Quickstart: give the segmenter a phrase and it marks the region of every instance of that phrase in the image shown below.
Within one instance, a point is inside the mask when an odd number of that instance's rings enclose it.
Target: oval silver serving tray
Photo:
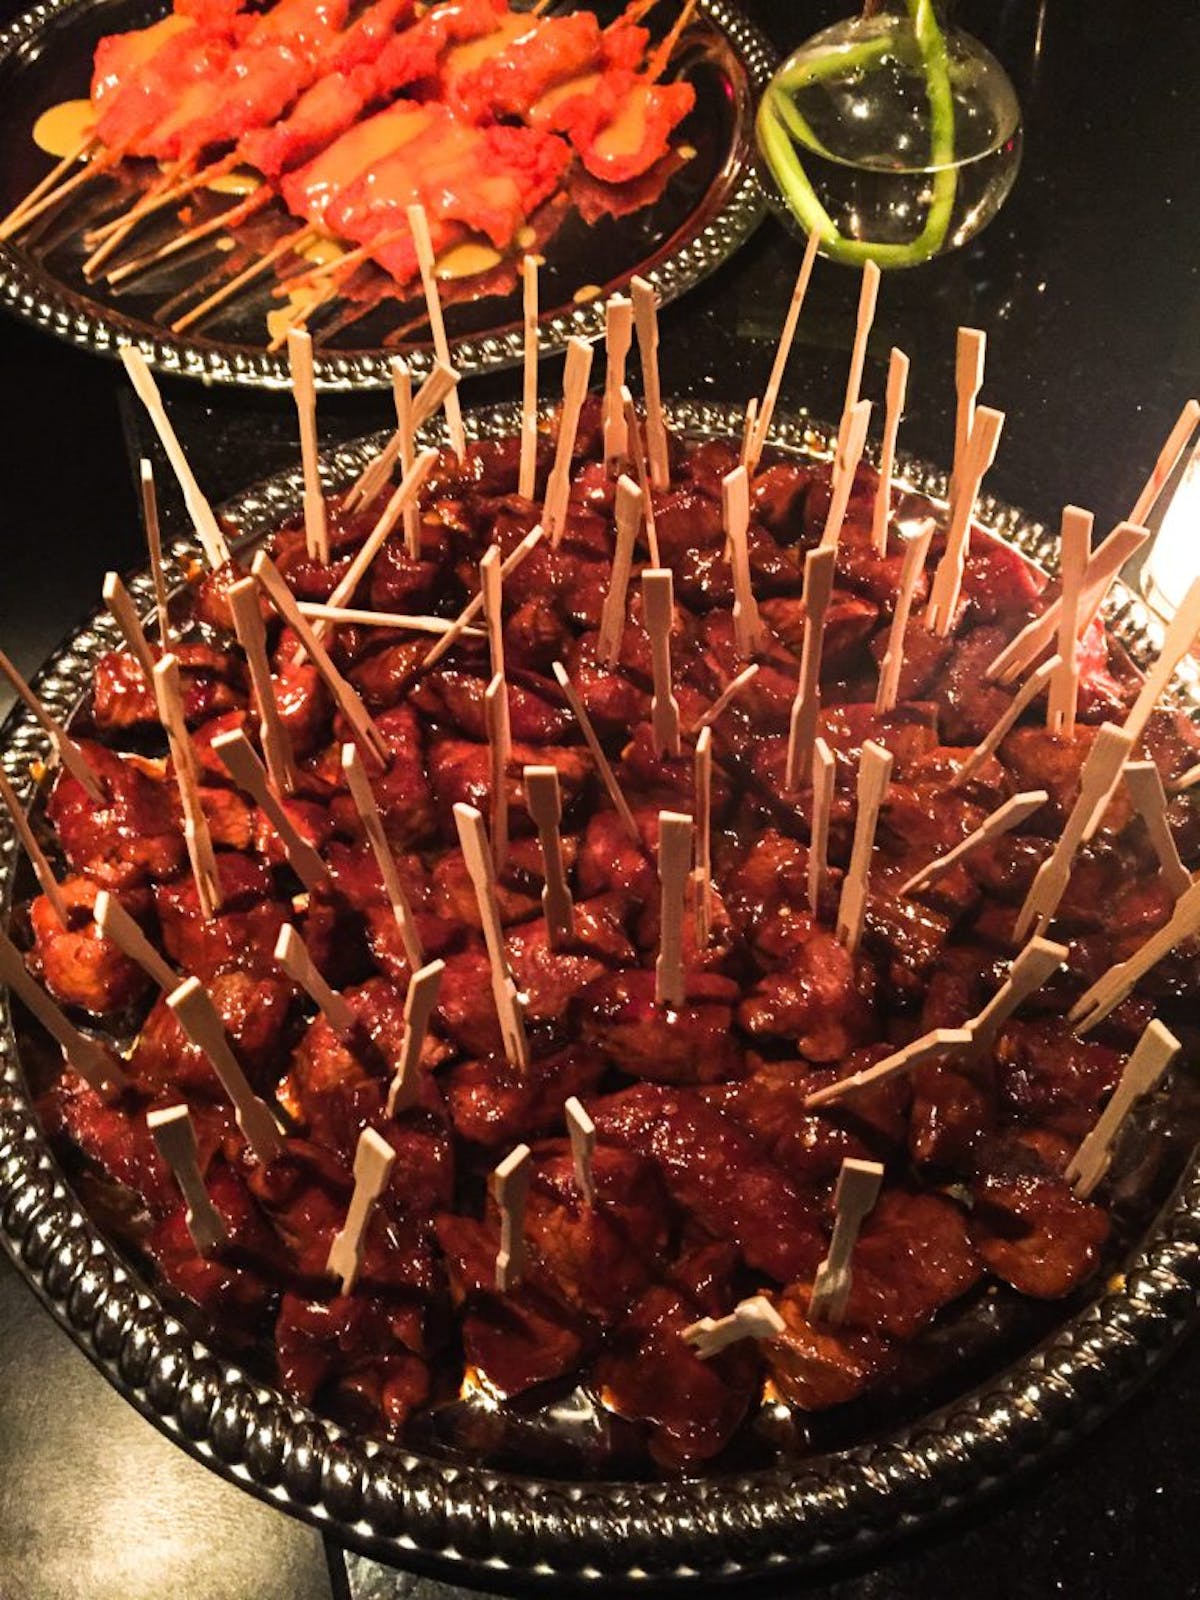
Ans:
[[[572,336],[600,338],[604,324],[604,296],[638,273],[652,283],[662,304],[677,299],[740,248],[768,211],[766,194],[758,176],[753,124],[755,104],[777,65],[776,54],[759,28],[730,0],[697,0],[703,24],[689,57],[688,73],[698,90],[697,106],[680,136],[697,150],[697,158],[669,180],[661,198],[594,228],[573,211],[545,248],[538,341],[543,355],[561,350]],[[83,250],[66,235],[56,244],[53,225],[46,243],[27,244],[24,235],[0,244],[0,304],[46,332],[94,352],[114,356],[122,345],[136,344],[151,365],[171,376],[276,390],[290,384],[286,354],[268,353],[265,315],[270,280],[264,277],[262,294],[244,299],[244,313],[226,314],[178,335],[168,331],[166,306],[179,297],[183,281],[172,276],[161,289],[116,290],[82,275]],[[87,93],[93,44],[102,33],[145,24],[164,7],[156,0],[42,0],[0,32],[0,214],[26,194],[48,164],[29,139],[33,118],[50,104]],[[433,357],[429,344],[383,344],[389,332],[412,313],[397,303],[395,315],[370,315],[327,340],[314,324],[316,384],[325,391],[389,386],[391,359],[402,353],[417,371],[427,370]],[[507,293],[464,305],[447,302],[446,319],[452,361],[463,375],[520,362],[524,350],[520,284]],[[586,287],[594,297],[577,304],[572,296]]]
[[[1132,1393],[1196,1320],[1200,1306],[1200,1160],[1194,1150],[1170,1198],[1106,1281],[1097,1281],[1085,1303],[1026,1355],[948,1406],[854,1446],[772,1469],[667,1482],[569,1482],[451,1463],[348,1432],[247,1376],[236,1364],[194,1339],[85,1214],[50,1149],[31,1105],[6,998],[0,1026],[0,1242],[51,1313],[120,1392],[178,1445],[234,1483],[380,1560],[495,1587],[536,1583],[557,1594],[574,1587],[632,1586],[649,1591],[688,1582],[781,1574],[856,1555],[930,1521],[1016,1475],[1088,1428]],[[94,659],[119,641],[112,619],[101,612],[66,641],[36,680],[50,709],[68,718],[86,689]],[[224,508],[252,541],[300,511],[302,486],[298,470],[258,485]],[[47,740],[30,715],[19,709],[0,730],[0,760],[27,803],[35,794],[28,763],[48,756]],[[983,524],[1047,566],[1054,566],[1054,537],[1013,509],[989,499],[979,507]],[[683,401],[668,408],[673,426],[692,435],[741,435],[742,413],[731,407]],[[1114,600],[1111,625],[1136,656],[1146,657],[1160,631],[1142,603],[1126,589]],[[775,440],[798,453],[828,456],[830,431],[801,417],[776,423]],[[329,488],[348,483],[383,437],[346,447],[323,462]],[[0,915],[11,910],[17,843],[6,816],[0,819]],[[469,415],[472,437],[513,430],[520,412],[512,405]],[[901,469],[912,487],[939,496],[944,475],[910,461]],[[142,574],[130,585],[141,610],[152,610],[150,579]],[[196,550],[182,540],[169,553],[173,580]]]

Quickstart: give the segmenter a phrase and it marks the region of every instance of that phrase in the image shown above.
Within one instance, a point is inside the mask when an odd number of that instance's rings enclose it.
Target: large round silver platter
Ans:
[[[807,1569],[866,1550],[1008,1480],[1085,1430],[1130,1394],[1195,1321],[1200,1304],[1200,1170],[1194,1149],[1180,1148],[1152,1216],[1142,1218],[1117,1259],[1066,1310],[1049,1308],[1038,1332],[1017,1352],[1008,1349],[944,1403],[877,1423],[845,1444],[759,1470],[665,1482],[583,1482],[494,1471],[353,1435],[284,1397],[193,1337],[81,1207],[38,1122],[8,1007],[0,1028],[0,1241],[49,1310],[122,1394],[181,1447],[235,1483],[379,1559],[493,1586],[538,1583],[559,1594],[574,1586],[634,1585],[651,1591],[698,1579],[728,1579]],[[68,639],[37,679],[48,705],[65,718],[79,702],[98,654],[118,643],[112,620],[102,612]],[[255,487],[226,508],[250,540],[300,512],[302,482],[295,472]],[[2,763],[27,801],[34,797],[28,764],[47,755],[46,737],[21,710],[2,728]],[[1049,566],[1055,561],[1052,536],[1011,509],[989,500],[981,506],[983,523]],[[741,433],[741,413],[726,407],[682,402],[670,408],[674,427],[694,435]],[[1134,653],[1146,657],[1157,630],[1140,602],[1126,590],[1114,602],[1112,624]],[[777,425],[779,440],[797,453],[828,454],[829,431],[799,418]],[[0,819],[0,914],[11,909],[18,846],[7,819]],[[369,453],[369,440],[325,460],[329,487],[347,482]],[[513,430],[518,412],[511,406],[470,416],[473,436]],[[904,470],[913,487],[939,494],[942,476],[910,462]],[[146,613],[153,607],[149,579],[139,577],[132,590]],[[175,579],[195,550],[181,542],[171,553]]]
[[[682,295],[737,250],[765,215],[766,199],[755,170],[754,105],[775,66],[775,55],[761,32],[729,0],[701,0],[669,70],[693,84],[697,103],[671,140],[687,157],[662,170],[662,191],[633,194],[634,184],[617,191],[624,214],[594,184],[567,194],[561,217],[550,199],[532,219],[541,257],[539,343],[544,354],[561,349],[572,335],[596,338],[603,332],[603,298],[640,272],[665,303]],[[106,355],[131,342],[162,372],[214,382],[275,389],[289,383],[286,356],[269,351],[268,312],[288,303],[275,298],[276,267],[252,281],[212,317],[174,335],[169,325],[297,227],[276,201],[232,234],[216,236],[161,268],[115,286],[83,277],[88,205],[113,198],[108,178],[90,188],[0,247],[0,304],[55,336]],[[87,95],[95,44],[105,34],[143,26],[164,10],[162,0],[43,0],[0,34],[0,217],[8,213],[52,164],[32,142],[33,122],[49,107]],[[430,364],[429,332],[418,300],[386,298],[364,309],[361,299],[334,302],[312,320],[318,387],[335,390],[388,385],[390,359],[401,353],[419,370]],[[522,292],[514,261],[498,266],[483,279],[443,286],[452,359],[462,374],[508,366],[522,357]],[[121,165],[124,199],[130,202],[158,168],[146,162]],[[180,231],[173,212],[165,212],[134,237],[148,248]],[[193,202],[199,222],[231,202],[201,190]],[[303,269],[304,261],[282,255],[276,265],[282,272]],[[616,8],[601,0],[602,16]]]

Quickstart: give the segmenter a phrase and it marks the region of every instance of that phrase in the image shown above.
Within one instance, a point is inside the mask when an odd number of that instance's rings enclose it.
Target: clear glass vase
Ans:
[[[996,215],[1011,189],[1021,160],[1021,117],[1015,92],[1005,70],[979,42],[949,24],[938,0],[907,0],[869,15],[852,17],[815,35],[791,54],[765,92],[757,117],[758,143],[781,216],[801,234],[821,233],[821,254],[857,265],[870,257],[883,268],[912,266],[964,245]]]

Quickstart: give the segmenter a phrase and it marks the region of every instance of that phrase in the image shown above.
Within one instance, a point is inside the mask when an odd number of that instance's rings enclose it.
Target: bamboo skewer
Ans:
[[[242,200],[210,219],[187,230],[143,255],[122,263],[107,274],[105,280],[112,288],[145,272],[215,234],[231,230],[268,205],[273,198],[272,190],[264,185]]]
[[[674,617],[673,575],[669,569],[644,569],[641,576],[644,624],[650,639],[652,654],[653,688],[651,707],[652,732],[657,755],[674,757],[680,753],[681,743],[678,701],[674,697],[670,640]]]
[[[199,1165],[197,1140],[188,1105],[180,1104],[171,1107],[148,1111],[146,1121],[159,1156],[170,1168],[185,1203],[185,1225],[198,1253],[206,1257],[214,1254],[229,1236],[223,1218],[208,1194]]]
[[[100,274],[100,269],[120,248],[145,218],[183,199],[206,181],[218,175],[219,163],[181,180],[180,175],[187,162],[176,163],[160,176],[133,207],[85,235],[84,244],[93,250],[82,264],[81,270],[85,280],[92,283]],[[226,158],[225,170],[229,170],[238,160],[236,155]]]
[[[793,345],[796,330],[811,278],[820,242],[820,234],[815,229],[809,236],[788,307],[770,375],[752,426],[750,447],[744,459],[751,478],[756,471],[769,433],[779,393]]]
[[[713,726],[722,715],[759,673],[759,665],[753,662],[734,677],[721,693],[710,708],[699,717],[692,731],[696,735],[704,728]]]
[[[817,736],[813,748],[812,791],[812,813],[807,880],[808,905],[814,922],[819,918],[821,902],[828,877],[828,840],[836,775],[836,761],[825,740]]]
[[[641,362],[646,423],[646,444],[651,485],[662,492],[670,486],[668,434],[662,405],[659,366],[659,336],[656,299],[652,286],[640,276],[634,276],[630,283],[634,320]]]
[[[177,657],[167,652],[155,665],[153,675],[158,712],[167,736],[184,818],[184,835],[202,917],[209,920],[221,904],[222,895],[208,822],[202,804],[196,759],[184,716]]]
[[[143,516],[158,617],[159,642],[162,649],[167,650],[171,645],[171,628],[168,597],[163,566],[161,536],[152,466],[148,460],[141,458],[139,464],[139,476]]]
[[[227,594],[237,636],[246,656],[253,694],[259,713],[260,739],[271,784],[280,796],[293,795],[299,783],[290,736],[282,720],[274,691],[263,621],[259,607],[260,588],[254,577],[245,577],[229,587]]]
[[[490,783],[492,807],[491,824],[491,853],[495,871],[503,872],[508,863],[509,845],[509,815],[508,770],[512,757],[512,738],[506,678],[502,670],[494,673],[484,694],[485,719],[490,759]]]
[[[1184,406],[1160,452],[1153,469],[1137,498],[1127,520],[1135,525],[1144,525],[1166,484],[1172,475],[1180,457],[1200,420],[1200,401],[1191,398]]]
[[[628,835],[635,844],[640,843],[640,834],[636,820],[621,789],[611,765],[600,743],[585,707],[562,663],[555,661],[552,670],[565,698],[581,729],[604,787]]]
[[[41,891],[50,903],[61,926],[66,929],[68,925],[69,912],[63,893],[47,858],[36,838],[27,816],[5,773],[0,767],[0,798],[7,810],[19,840],[30,860]]]
[[[821,541],[821,548],[837,549],[857,470],[864,450],[871,412],[871,402],[860,401],[844,413],[838,433],[832,466],[831,501]]]
[[[485,553],[479,564],[480,584],[492,674],[503,674],[505,667],[503,628],[501,558],[499,545],[492,545]]]
[[[615,293],[607,302],[605,322],[606,374],[602,410],[603,445],[607,470],[610,477],[617,474],[628,453],[628,436],[622,397],[624,391],[628,357],[632,341],[633,321],[632,300]]]
[[[746,406],[743,423],[741,446],[739,453],[739,464],[746,466],[749,472],[748,463],[751,455],[755,431],[757,424],[759,400],[755,397],[751,397]]]
[[[628,586],[631,572],[636,538],[642,520],[644,497],[631,479],[623,474],[617,481],[615,500],[615,522],[616,540],[610,580],[602,611],[596,646],[597,659],[603,664],[612,667],[618,662],[626,620]]]
[[[990,1050],[1002,1027],[1030,995],[1038,991],[1069,959],[1070,952],[1067,946],[1034,936],[1011,963],[1007,979],[988,1003],[965,1025],[972,1034],[972,1056]]]
[[[255,1094],[230,1046],[219,1015],[209,995],[195,977],[186,980],[167,997],[167,1004],[191,1041],[208,1059],[234,1108],[238,1125],[256,1157],[265,1165],[282,1154],[284,1143],[278,1122],[263,1099]]]
[[[1085,574],[1079,614],[1081,634],[1089,626],[1099,612],[1109,589],[1118,572],[1132,555],[1150,537],[1147,529],[1127,522],[1119,524],[1090,556]],[[1006,685],[1015,681],[1053,641],[1059,624],[1062,600],[1056,599],[1006,646],[988,666],[985,677]]]
[[[399,1064],[390,1084],[386,1108],[388,1117],[392,1117],[418,1102],[420,1095],[420,1062],[446,964],[439,959],[413,972],[406,994],[404,1009],[404,1030],[401,1043]]]
[[[594,1175],[594,1156],[596,1144],[596,1129],[592,1119],[576,1096],[572,1096],[564,1103],[564,1111],[572,1153],[575,1181],[586,1206],[594,1207],[596,1203],[596,1193]]]
[[[208,501],[201,492],[173,428],[167,417],[161,396],[142,354],[136,347],[126,345],[121,348],[120,355],[126,371],[147,413],[175,474],[194,528],[210,566],[215,569],[227,563],[230,558],[229,550]]]
[[[843,409],[843,415],[851,413],[859,403],[867,343],[874,320],[881,272],[875,261],[867,260],[863,267],[856,318],[856,326]]]
[[[469,626],[480,613],[483,605],[482,589],[467,604],[440,639],[422,660],[422,668],[431,668],[462,637],[469,632]],[[503,562],[501,566],[501,577],[506,580],[520,565],[543,538],[543,531],[540,525],[533,528]]]
[[[347,494],[344,503],[348,510],[364,509],[370,506],[382,491],[399,460],[402,479],[410,472],[415,460],[414,434],[440,409],[447,393],[459,382],[457,371],[437,363],[414,397],[411,393],[411,372],[406,362],[397,357],[391,363],[393,393],[397,412],[397,427],[383,448],[367,465]],[[417,523],[415,545],[410,508],[406,508],[405,517],[406,546],[411,559],[419,559],[419,523]]]
[[[104,152],[100,157],[91,159],[82,169],[54,188],[44,191],[36,201],[29,196],[0,223],[0,242],[6,241],[44,213],[54,208],[84,185],[104,175],[114,163]]]
[[[1166,797],[1160,772],[1154,761],[1127,762],[1123,770],[1123,777],[1133,805],[1145,824],[1150,841],[1158,859],[1163,880],[1172,894],[1177,898],[1192,886],[1192,877],[1182,862],[1166,812]]]
[[[49,712],[4,651],[0,649],[0,667],[16,694],[23,702],[53,742],[63,767],[80,783],[89,797],[98,805],[104,802],[104,793],[83,751],[62,726]]]
[[[69,1066],[103,1098],[110,1100],[127,1087],[128,1080],[115,1059],[101,1044],[81,1032],[29,973],[21,956],[5,932],[0,929],[0,983],[12,991],[58,1045]]]
[[[1061,600],[1058,639],[1059,666],[1050,679],[1046,725],[1049,732],[1068,738],[1074,736],[1079,684],[1079,668],[1076,645],[1080,629],[1080,616],[1093,521],[1091,514],[1072,505],[1063,510],[1061,526]]]
[[[891,513],[892,486],[898,430],[904,409],[910,363],[908,357],[896,347],[890,353],[887,382],[884,430],[880,451],[879,474],[873,513],[872,546],[881,557],[886,554]]]
[[[293,394],[299,420],[303,482],[303,508],[307,553],[310,559],[326,567],[329,562],[329,539],[325,500],[320,478],[312,345],[311,336],[302,329],[290,329],[287,336],[287,347]]]
[[[352,1034],[356,1024],[356,1016],[347,1001],[328,984],[316,966],[304,941],[294,926],[286,923],[280,930],[273,957],[282,969],[310,998],[338,1036],[344,1040]]]
[[[171,332],[179,334],[203,319],[235,295],[249,283],[263,274],[278,261],[290,254],[297,252],[317,237],[316,229],[306,225],[277,241],[272,247],[186,313],[171,324]]]
[[[0,239],[6,238],[19,229],[34,206],[52,191],[59,182],[78,162],[86,161],[90,154],[99,147],[99,142],[94,133],[88,132],[76,146],[59,160],[56,164],[10,211],[0,222]]]
[[[574,905],[567,879],[561,836],[562,801],[559,776],[555,766],[526,765],[523,770],[523,784],[527,808],[537,830],[544,871],[542,903],[550,949],[560,949],[574,938]]]
[[[683,923],[687,882],[692,859],[694,826],[692,816],[664,810],[659,813],[658,869],[661,888],[660,919],[660,951],[655,968],[655,999],[659,1006],[677,1007],[685,1003],[686,987],[683,953]]]
[[[519,1285],[525,1269],[524,1220],[531,1174],[532,1156],[528,1145],[520,1144],[493,1171],[489,1180],[489,1190],[500,1216],[500,1245],[495,1264],[495,1288],[502,1295]]]
[[[884,1169],[880,1163],[847,1157],[842,1163],[835,1191],[835,1220],[829,1251],[817,1270],[809,1305],[808,1318],[810,1322],[823,1321],[835,1326],[840,1325],[844,1320],[852,1284],[851,1258],[863,1223],[875,1205],[883,1181]]]
[[[731,1345],[747,1338],[763,1341],[772,1339],[786,1331],[786,1324],[769,1299],[762,1294],[740,1301],[732,1313],[723,1318],[702,1317],[682,1330],[680,1336],[692,1349],[699,1360],[707,1361]]]
[[[954,448],[948,497],[952,504],[956,497],[956,489],[965,466],[970,438],[974,425],[978,396],[982,388],[986,353],[986,334],[980,330],[960,326],[957,331],[955,370],[956,403]]]
[[[177,971],[171,967],[146,936],[137,922],[108,890],[102,890],[97,894],[94,911],[94,919],[104,937],[119,947],[125,955],[136,963],[165,994],[173,993],[182,980]]]
[[[431,447],[421,451],[391,496],[382,514],[329,597],[329,604],[334,607],[344,606],[352,599],[383,545],[393,532],[406,508],[419,502],[420,491],[438,459],[438,452]],[[324,630],[319,626],[314,630],[319,636]]]
[[[374,1128],[366,1127],[359,1136],[354,1163],[354,1188],[345,1223],[332,1242],[326,1265],[329,1275],[339,1279],[341,1293],[346,1296],[352,1292],[360,1272],[365,1252],[367,1230],[379,1199],[388,1184],[396,1158],[396,1151]]]
[[[385,892],[404,945],[407,960],[414,973],[425,965],[425,954],[416,926],[411,904],[402,884],[394,854],[387,838],[374,796],[357,747],[352,742],[342,745],[341,767],[365,833],[380,872]]]
[[[1200,930],[1200,883],[1194,883],[1177,901],[1168,923],[1149,938],[1127,960],[1115,964],[1094,983],[1076,1003],[1069,1014],[1069,1019],[1077,1034],[1086,1034],[1096,1026],[1127,997],[1140,979],[1182,941],[1195,937]]]
[[[628,388],[623,388],[621,392],[625,420],[628,453],[643,500],[643,513],[650,565],[655,568],[661,566],[653,502],[653,491],[648,469],[640,424]]]
[[[300,611],[292,593],[264,551],[258,551],[251,565],[252,575],[260,584],[287,625],[295,632],[303,650],[311,659],[359,743],[384,770],[389,766],[391,757],[386,741],[357,692],[337,669],[321,642]]]
[[[905,548],[896,600],[885,653],[880,665],[880,675],[875,704],[876,713],[882,715],[894,709],[897,701],[904,654],[904,642],[917,582],[924,569],[935,524],[933,519],[927,519],[909,540]]]
[[[1110,723],[1101,726],[1082,769],[1080,793],[1052,854],[1042,864],[1029,890],[1015,924],[1014,935],[1019,942],[1033,930],[1041,934],[1053,917],[1067,885],[1074,856],[1084,839],[1087,823],[1097,805],[1106,801],[1130,752],[1134,740],[1128,732]]]
[[[1049,684],[1060,664],[1060,658],[1056,655],[1048,660],[1029,678],[981,743],[975,748],[961,768],[950,778],[950,788],[955,787],[967,781],[997,749],[1021,716]]]
[[[932,1030],[882,1061],[827,1086],[809,1095],[803,1103],[807,1111],[816,1110],[916,1068],[969,1050],[972,1040],[971,1030],[967,1028],[941,1028]]]
[[[1005,415],[985,406],[976,410],[960,473],[956,481],[945,550],[934,575],[925,617],[926,628],[944,638],[950,632],[957,608],[970,537],[971,524],[982,480],[994,461]]]
[[[454,807],[455,821],[464,858],[476,895],[491,972],[493,993],[506,1059],[523,1073],[528,1070],[530,1056],[524,1023],[523,1006],[508,964],[496,891],[495,871],[482,816],[476,808],[457,802]]]
[[[102,597],[108,610],[118,624],[130,653],[137,659],[148,685],[153,693],[153,674],[155,659],[128,591],[117,573],[110,571],[105,576],[102,587]]]
[[[523,378],[518,493],[527,500],[532,500],[535,491],[537,467],[538,412],[538,271],[536,258],[526,253],[522,265],[523,297]]]
[[[993,812],[970,834],[950,850],[910,877],[897,892],[898,896],[905,897],[924,892],[974,850],[1016,828],[1048,800],[1048,791],[1038,790],[1013,795]]]
[[[857,809],[850,863],[842,887],[836,927],[837,938],[852,955],[857,952],[864,922],[871,863],[880,808],[888,786],[893,762],[892,753],[873,741],[865,740],[862,747],[857,783]]]
[[[795,793],[809,774],[820,706],[820,667],[825,621],[832,592],[836,552],[833,548],[809,549],[805,558],[804,581],[802,596],[805,624],[797,691],[791,708],[785,783],[787,793]]]
[[[436,358],[448,368],[452,365],[435,270],[435,262],[425,209],[420,204],[407,207],[406,214],[414,245],[426,303],[431,334]],[[460,463],[465,463],[467,447],[465,431],[457,389],[452,389],[445,395],[444,408],[451,447]]]
[[[554,462],[548,482],[542,511],[541,524],[553,548],[557,548],[564,531],[569,504],[571,464],[583,402],[586,398],[593,356],[592,345],[582,338],[572,337],[568,342],[564,369],[563,396],[558,426],[558,437]]]
[[[243,731],[235,728],[213,739],[211,747],[240,789],[249,794],[263,812],[278,835],[289,863],[307,890],[315,892],[327,881],[328,873],[320,854],[298,831],[282,802],[270,786],[266,770]]]
[[[298,608],[303,616],[310,621],[430,634],[442,637],[455,628],[455,623],[439,617],[402,614],[350,607],[334,606],[319,602],[298,601]],[[466,627],[458,633],[457,637],[479,638],[485,635],[477,628]]]
[[[694,884],[697,945],[702,949],[708,945],[711,931],[713,902],[712,867],[712,801],[712,728],[704,728],[697,738],[694,751],[695,827],[695,845],[696,865],[693,877]]]
[[[749,658],[765,645],[766,633],[753,591],[748,548],[748,531],[750,515],[749,476],[745,465],[740,465],[722,479],[722,509],[728,547],[730,551],[735,599],[732,612],[737,653],[741,659]]]
[[[1066,1167],[1064,1177],[1079,1199],[1087,1200],[1107,1173],[1112,1160],[1114,1142],[1121,1126],[1136,1101],[1152,1092],[1182,1048],[1180,1041],[1158,1020],[1148,1024],[1127,1062],[1117,1086],[1105,1109]]]

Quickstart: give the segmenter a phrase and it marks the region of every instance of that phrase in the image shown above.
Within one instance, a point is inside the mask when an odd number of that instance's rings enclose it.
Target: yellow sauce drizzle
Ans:
[[[600,286],[592,284],[580,286],[573,294],[573,301],[577,304],[585,304],[601,296],[602,290]]]
[[[261,185],[261,179],[253,171],[236,169],[215,178],[205,186],[210,192],[234,196],[246,196],[256,191]]]
[[[45,153],[57,159],[62,159],[74,151],[93,129],[94,120],[91,102],[85,98],[63,102],[50,107],[37,118],[32,131],[33,142]]]
[[[437,261],[435,269],[436,276],[442,279],[458,279],[476,276],[492,269],[502,261],[503,256],[491,246],[473,241],[465,241],[451,249]]]
[[[630,92],[613,121],[597,135],[594,144],[595,153],[601,157],[619,157],[634,154],[641,148],[645,135],[645,115],[646,93],[644,89],[636,88]]]
[[[331,238],[318,237],[303,245],[297,253],[315,266],[323,266],[337,262],[347,253],[346,247]]]

